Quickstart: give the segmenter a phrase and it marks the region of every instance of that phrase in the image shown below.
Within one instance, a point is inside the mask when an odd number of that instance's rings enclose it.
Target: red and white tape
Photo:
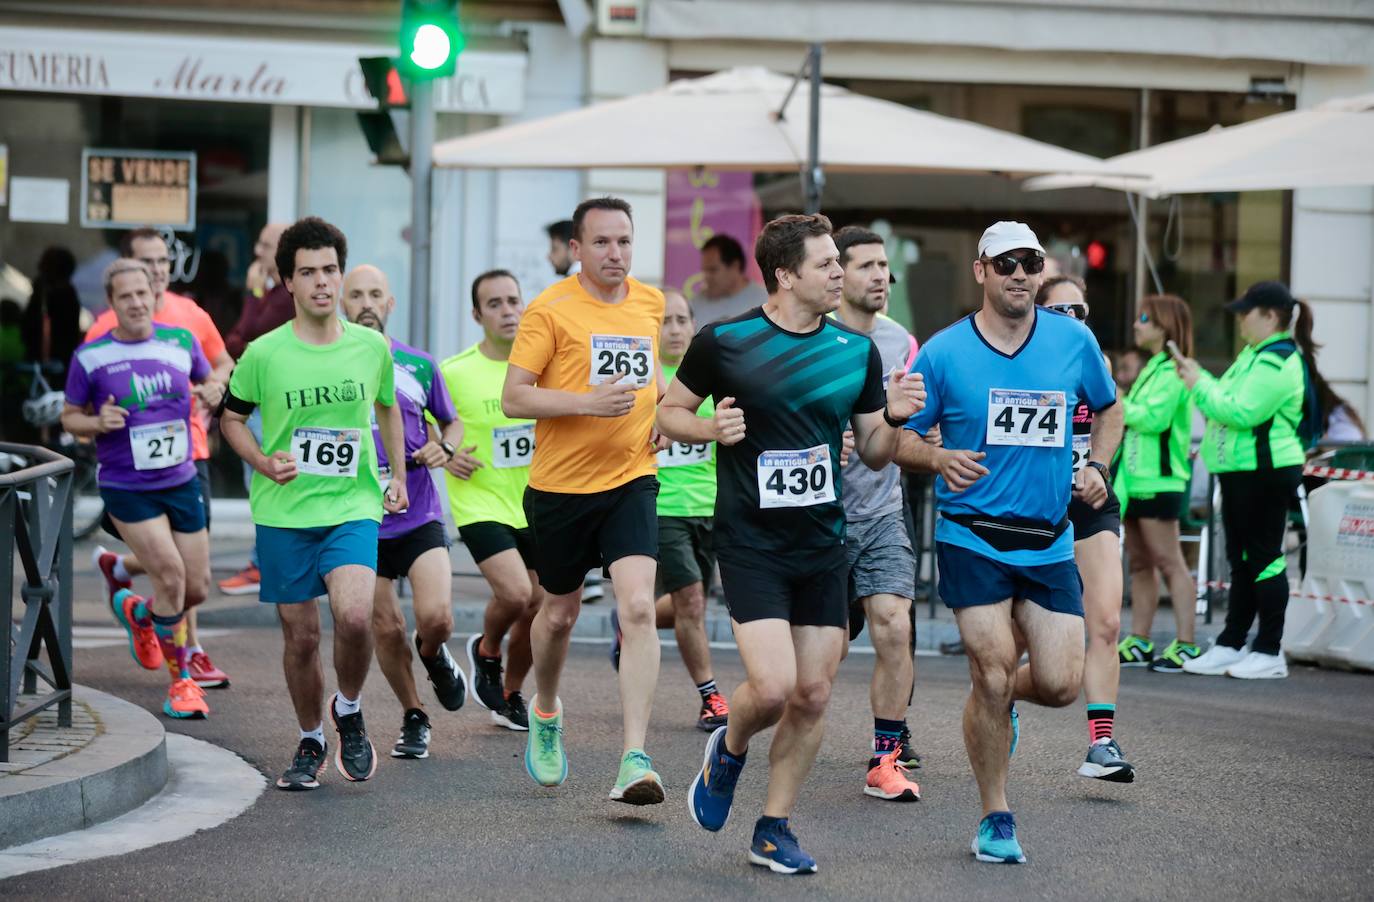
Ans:
[[[1290,591],[1290,598],[1301,598],[1311,600],[1345,603],[1359,605],[1374,606],[1374,600],[1359,598],[1352,598],[1295,591]],[[1213,589],[1230,590],[1231,586],[1230,582],[1212,581],[1207,581],[1202,587]]]
[[[1353,469],[1327,467],[1313,464],[1309,464],[1304,467],[1303,474],[1307,476],[1319,477],[1340,480],[1374,480],[1374,471],[1357,470]]]

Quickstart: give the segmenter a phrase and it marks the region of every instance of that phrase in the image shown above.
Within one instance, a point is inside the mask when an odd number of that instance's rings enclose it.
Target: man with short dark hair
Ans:
[[[548,261],[559,277],[565,277],[573,273],[576,263],[570,245],[574,235],[573,221],[569,220],[561,220],[550,224],[546,228],[549,240]]]
[[[701,247],[702,284],[700,292],[693,302],[693,316],[700,325],[707,325],[740,315],[767,302],[768,294],[762,286],[750,280],[746,272],[746,260],[742,246],[734,237],[721,233],[713,236]]]

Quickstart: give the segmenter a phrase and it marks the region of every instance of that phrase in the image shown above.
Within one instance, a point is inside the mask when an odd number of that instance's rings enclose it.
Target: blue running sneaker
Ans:
[[[721,830],[729,818],[736,784],[745,763],[725,751],[725,737],[728,727],[722,726],[713,731],[706,744],[703,767],[692,783],[688,793],[689,809],[694,821],[703,828],[713,832]]]
[[[760,818],[756,824],[749,855],[749,863],[768,868],[776,874],[817,873],[817,865],[814,859],[801,849],[796,838],[789,828],[787,819]]]
[[[1016,837],[1014,817],[1011,812],[993,812],[982,819],[972,845],[972,852],[977,861],[992,863],[1024,863],[1026,859]]]
[[[1009,758],[1015,755],[1019,741],[1019,716],[1013,701],[1010,711],[1011,737],[1009,751]]]

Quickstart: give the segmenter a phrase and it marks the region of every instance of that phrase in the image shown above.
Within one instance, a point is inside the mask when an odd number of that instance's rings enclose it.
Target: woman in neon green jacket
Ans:
[[[1208,420],[1202,450],[1207,469],[1218,476],[1222,495],[1222,517],[1232,578],[1226,625],[1213,648],[1196,659],[1184,662],[1184,672],[1252,679],[1286,678],[1288,670],[1280,646],[1289,591],[1283,547],[1289,504],[1300,481],[1305,452],[1299,433],[1307,404],[1307,369],[1312,359],[1311,312],[1306,304],[1294,299],[1286,286],[1275,281],[1256,284],[1227,308],[1236,313],[1240,335],[1247,342],[1233,365],[1218,379],[1201,370],[1193,359],[1178,360],[1179,375],[1193,391],[1194,403]],[[1244,651],[1248,630],[1258,614],[1259,629],[1248,655]]]
[[[1184,662],[1202,654],[1194,640],[1194,584],[1181,551],[1179,525],[1190,469],[1191,407],[1189,389],[1180,378],[1165,343],[1172,342],[1185,357],[1192,355],[1193,331],[1190,307],[1183,299],[1172,295],[1151,295],[1142,299],[1134,331],[1137,345],[1151,355],[1123,401],[1125,427],[1118,478],[1123,499],[1126,544],[1131,584],[1131,629],[1117,647],[1122,666],[1147,666],[1155,672],[1180,673]],[[1150,635],[1159,600],[1158,573],[1163,575],[1170,592],[1177,626],[1176,638],[1157,656]]]

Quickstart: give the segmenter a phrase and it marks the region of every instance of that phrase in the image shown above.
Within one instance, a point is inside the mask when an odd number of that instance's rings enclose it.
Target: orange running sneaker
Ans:
[[[111,598],[111,608],[115,618],[125,629],[128,634],[131,655],[140,666],[149,670],[157,670],[164,663],[164,657],[154,630],[150,624],[146,625],[138,623],[134,616],[135,608],[143,599],[126,589],[121,589]]]
[[[725,698],[718,692],[712,692],[703,702],[696,728],[708,732],[712,732],[717,728],[728,723],[729,706]]]
[[[907,776],[906,768],[897,763],[901,751],[900,747],[880,757],[878,763],[869,769],[864,794],[887,800],[911,802],[920,800],[920,786]]]
[[[164,703],[163,710],[167,716],[179,719],[205,719],[209,713],[208,705],[204,699],[204,692],[189,678],[174,681],[169,688],[168,696]]]
[[[205,652],[197,651],[192,654],[189,663],[189,671],[192,680],[203,689],[210,688],[227,688],[230,684],[229,678],[225,672],[217,668]]]
[[[218,582],[219,589],[223,594],[233,596],[259,593],[261,575],[258,567],[251,564],[232,576]]]

